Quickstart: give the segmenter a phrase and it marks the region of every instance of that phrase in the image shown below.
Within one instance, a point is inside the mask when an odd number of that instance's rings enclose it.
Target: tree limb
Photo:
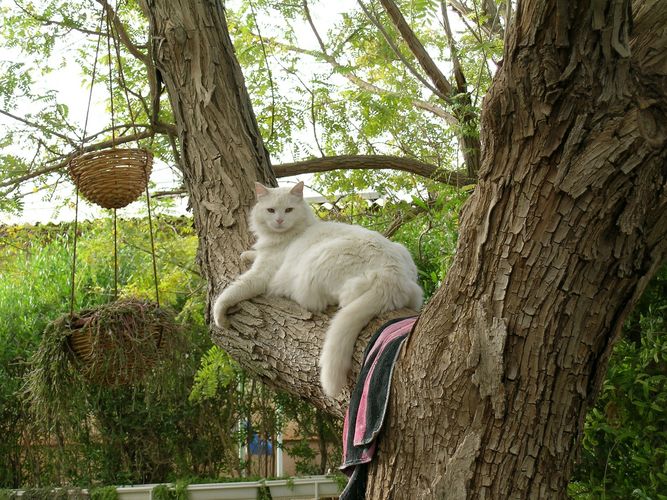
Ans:
[[[302,161],[277,165],[273,166],[276,177],[285,177],[307,173],[314,173],[342,169],[390,169],[408,172],[458,187],[476,183],[476,178],[457,172],[448,171],[415,159],[384,155],[342,155],[330,157],[318,158]]]
[[[463,127],[458,133],[469,177],[476,176],[480,163],[480,139],[474,131],[477,127],[477,117],[471,108],[471,98],[465,85],[465,78],[459,65],[460,73],[457,77],[457,87],[456,92],[461,96],[456,103],[454,96],[454,92],[450,83],[434,62],[412,30],[393,0],[379,0],[409,47],[424,70],[439,90],[450,98],[445,101],[454,107],[454,116]],[[452,48],[454,58],[456,49]],[[459,80],[464,86],[459,86]]]
[[[382,88],[359,77],[345,66],[341,64],[334,58],[326,53],[310,49],[306,49],[271,38],[264,38],[276,46],[286,50],[310,56],[314,58],[328,63],[344,77],[349,81],[361,89],[373,94],[383,96],[394,96],[409,99],[412,104],[417,108],[431,113],[445,120],[449,125],[454,126],[459,125],[459,121],[450,113],[437,105],[424,100],[407,96],[398,92]],[[258,35],[253,35],[257,37],[259,41]]]
[[[271,386],[286,389],[337,417],[343,417],[350,395],[346,388],[335,400],[324,395],[319,382],[319,371],[316,362],[330,318],[335,311],[332,307],[324,313],[315,314],[303,309],[294,302],[281,298],[258,297],[241,303],[231,310],[231,330],[223,330],[213,327],[211,332],[214,343],[222,347],[233,358],[241,361],[245,369]],[[355,379],[359,370],[365,346],[378,327],[390,319],[415,315],[414,311],[404,309],[390,312],[372,320],[360,334],[355,345],[352,368],[348,377],[349,384]]]
[[[40,124],[33,122],[22,117],[17,116],[4,110],[0,109],[0,114],[2,114],[17,121],[19,121],[31,127],[53,135],[60,138],[64,140],[72,146],[76,146],[77,142],[71,138],[59,132]]]
[[[476,23],[482,28],[489,37],[494,36],[504,40],[505,35],[505,31],[499,21],[501,17],[500,11],[493,1],[489,0],[482,1],[482,12],[486,18],[482,23],[476,18]],[[476,12],[460,0],[449,0],[449,3],[453,10],[463,19],[474,16]],[[504,8],[506,13],[511,13],[511,0],[507,0]],[[468,27],[475,36],[477,35],[473,29],[466,23]],[[506,16],[506,23],[509,17]]]
[[[359,88],[372,94],[383,96],[394,96],[409,99],[412,104],[417,108],[429,112],[442,119],[451,126],[457,126],[460,124],[457,118],[441,107],[437,105],[424,100],[412,97],[406,96],[398,92],[382,88],[361,78],[349,70],[332,57],[317,51],[310,50],[287,44],[282,44],[283,48],[308,55],[327,62],[344,77]],[[279,44],[280,42],[273,42]]]
[[[415,67],[404,55],[380,21],[365,5],[362,0],[356,0],[368,19],[373,23],[383,36],[385,40],[395,54],[401,61],[411,74],[416,78],[427,88],[436,95],[445,100],[447,100],[447,96],[443,94],[427,80],[422,75]]]
[[[357,169],[378,170],[392,169],[411,173],[456,187],[468,186],[477,182],[476,178],[469,177],[463,173],[444,170],[433,165],[422,162],[416,159],[384,155],[344,155],[340,156],[317,158],[296,162],[273,165],[274,175],[278,178],[289,177],[302,174],[322,172],[342,169],[353,170]],[[155,192],[152,197],[161,197],[182,195],[187,193],[184,187],[173,190]]]
[[[320,45],[322,52],[304,49],[292,45],[282,44],[283,47],[296,52],[307,54],[327,62],[344,77],[361,89],[377,95],[392,95],[402,97],[407,97],[413,104],[417,108],[430,112],[443,119],[449,124],[453,126],[459,125],[459,121],[451,114],[442,108],[436,105],[420,99],[408,97],[396,92],[384,89],[364,80],[338,62],[335,58],[328,53],[320,35],[314,24],[309,11],[307,2],[304,0],[303,4],[306,17],[313,32]]]
[[[123,24],[120,20],[116,12],[106,0],[96,0],[105,10],[112,20],[115,29],[118,34],[119,39],[132,55],[141,61],[148,67],[151,63],[148,55],[140,50],[136,44],[132,41]]]
[[[150,196],[154,199],[157,198],[186,195],[189,193],[185,187],[181,187],[171,190],[165,190],[152,192]]]
[[[386,238],[390,238],[405,224],[413,220],[421,214],[426,212],[426,208],[418,205],[414,205],[408,213],[399,213],[385,230],[383,234]]]
[[[396,4],[391,0],[380,0],[380,2],[406,43],[425,72],[442,95],[447,96],[451,96],[452,92],[451,84],[432,59],[403,16]],[[446,101],[451,102],[449,97]]]
[[[465,93],[467,90],[467,81],[458,55],[458,51],[454,37],[451,28],[446,6],[447,5],[446,0],[441,0],[441,10],[443,18],[443,24],[450,49],[451,56],[458,93]]]

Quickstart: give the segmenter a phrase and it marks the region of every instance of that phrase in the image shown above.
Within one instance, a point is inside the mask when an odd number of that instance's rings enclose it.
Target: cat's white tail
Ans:
[[[325,336],[325,340],[319,362],[321,383],[325,394],[331,397],[335,397],[345,385],[350,367],[356,339],[361,330],[376,316],[386,309],[385,304],[386,298],[382,292],[382,287],[376,284],[346,305],[340,309],[332,319]]]

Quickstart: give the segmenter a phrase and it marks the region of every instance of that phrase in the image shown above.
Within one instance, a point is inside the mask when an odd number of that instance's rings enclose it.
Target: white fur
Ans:
[[[318,220],[302,197],[303,184],[299,183],[293,188],[266,188],[260,184],[256,184],[257,202],[251,213],[250,220],[251,227],[257,238],[253,253],[243,252],[246,260],[254,259],[252,267],[228,287],[216,300],[213,313],[216,324],[220,327],[229,325],[227,314],[229,308],[242,301],[264,293],[290,298],[311,311],[319,313],[331,305],[337,305],[341,308],[332,319],[327,331],[319,362],[322,386],[327,396],[336,396],[346,383],[355,342],[359,333],[372,318],[384,312],[404,307],[419,310],[423,301],[422,291],[417,282],[417,269],[408,251],[401,245],[390,241],[378,233],[359,226]]]

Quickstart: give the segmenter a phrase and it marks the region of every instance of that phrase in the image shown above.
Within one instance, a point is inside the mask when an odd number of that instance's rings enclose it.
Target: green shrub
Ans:
[[[624,498],[667,499],[667,268],[664,268],[652,282],[625,326],[624,337],[618,342],[610,359],[607,376],[596,403],[587,416],[584,436],[582,442],[581,461],[575,472],[575,481],[569,490],[572,497],[581,499],[596,498]]]

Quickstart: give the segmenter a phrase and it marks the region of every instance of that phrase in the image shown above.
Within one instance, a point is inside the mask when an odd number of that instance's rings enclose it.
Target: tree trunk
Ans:
[[[240,270],[239,254],[252,244],[246,218],[248,208],[254,201],[253,180],[276,185],[269,158],[262,141],[240,69],[228,33],[222,5],[216,1],[176,0],[172,1],[142,0],[142,7],[149,20],[152,56],[167,90],[177,126],[183,166],[183,174],[200,242],[198,256],[199,263],[208,280],[210,297],[225,286]]]
[[[482,158],[479,184],[463,212],[457,256],[446,281],[423,312],[396,369],[388,420],[370,476],[369,498],[564,498],[585,416],[604,375],[610,350],[628,312],[665,255],[667,237],[667,125],[667,3],[654,0],[636,4],[632,35],[629,1],[519,1],[502,66],[486,99],[482,119]],[[222,10],[217,2],[143,0],[151,25],[155,60],[169,92],[179,131],[186,179],[200,241],[199,261],[209,282],[210,299],[241,270],[238,255],[251,244],[245,216],[252,202],[251,181],[273,179],[228,35]],[[213,339],[247,368],[275,386],[288,389],[336,415],[342,415],[346,394],[337,401],[324,397],[319,386],[316,363],[329,315],[312,315],[289,301],[260,298],[242,303],[232,318],[233,331],[213,330]],[[355,355],[357,365],[367,338],[383,317],[362,332]]]
[[[631,307],[664,257],[667,217],[665,127],[659,120],[666,110],[667,57],[667,4],[651,1],[635,12],[633,38],[628,38],[628,2],[598,2],[592,11],[588,2],[520,2],[505,59],[486,100],[482,120],[484,154],[479,184],[464,210],[457,257],[445,283],[426,308],[402,358],[395,381],[388,422],[369,484],[369,498],[564,498],[585,416],[605,374],[609,352]]]

